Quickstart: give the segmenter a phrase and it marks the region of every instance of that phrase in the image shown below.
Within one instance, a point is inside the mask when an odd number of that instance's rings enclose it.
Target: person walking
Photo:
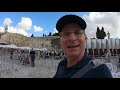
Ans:
[[[34,52],[33,47],[30,52],[31,64],[31,66],[35,67],[35,50]]]

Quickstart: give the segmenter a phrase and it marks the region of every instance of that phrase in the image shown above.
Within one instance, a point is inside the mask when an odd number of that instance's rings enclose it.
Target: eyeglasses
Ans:
[[[70,36],[71,32],[72,33],[76,34],[74,35],[80,37],[81,36],[85,33],[84,32],[83,30],[78,30],[74,31],[73,32],[71,31],[72,32],[65,31],[60,33],[61,38],[62,37],[66,37],[65,38],[69,36]]]

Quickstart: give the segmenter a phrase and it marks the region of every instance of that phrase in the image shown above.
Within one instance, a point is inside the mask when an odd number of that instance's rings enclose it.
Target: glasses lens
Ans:
[[[60,33],[60,36],[64,37],[68,37],[71,33],[73,33],[77,36],[81,36],[84,32],[83,30],[77,30],[73,32],[72,31],[70,32],[65,31]]]

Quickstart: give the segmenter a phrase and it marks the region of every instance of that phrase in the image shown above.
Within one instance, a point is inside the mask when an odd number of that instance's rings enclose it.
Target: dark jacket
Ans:
[[[55,78],[70,78],[72,76],[79,70],[87,64],[88,64],[89,61],[93,59],[89,57],[90,56],[84,55],[85,56],[81,59],[83,60],[81,60],[75,65],[71,67],[67,68],[66,69],[67,61],[66,59],[65,59],[60,62],[58,66],[57,71],[54,77]],[[80,78],[113,78],[111,72],[107,66],[105,65],[107,64],[101,64],[101,65],[95,68],[90,70],[85,74]]]
[[[30,53],[31,59],[35,59],[35,51],[31,50],[33,51],[30,51]]]

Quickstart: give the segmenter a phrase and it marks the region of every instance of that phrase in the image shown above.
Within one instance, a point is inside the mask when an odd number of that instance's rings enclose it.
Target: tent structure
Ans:
[[[8,45],[0,45],[0,47],[5,48],[18,48],[16,45],[12,44]]]
[[[31,50],[33,48],[29,47],[18,47],[18,49],[22,49]]]

